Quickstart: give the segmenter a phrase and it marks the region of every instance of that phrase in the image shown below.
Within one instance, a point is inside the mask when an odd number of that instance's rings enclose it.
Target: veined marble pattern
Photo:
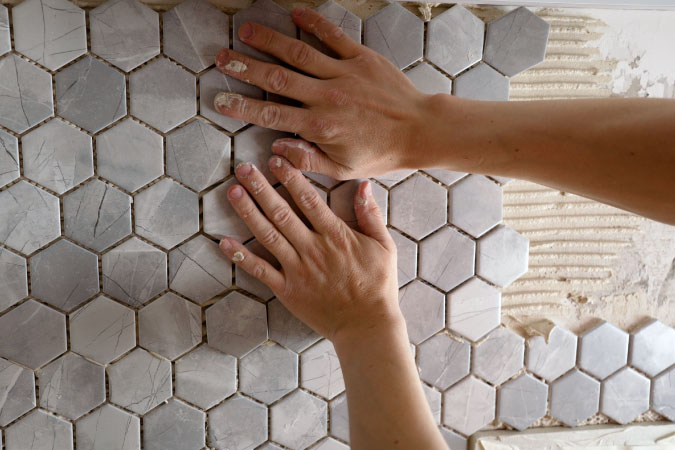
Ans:
[[[4,5],[0,5],[0,55],[1,55],[11,50],[11,37],[9,27],[9,14],[8,10]]]
[[[0,129],[0,186],[3,186],[19,177],[19,164],[18,139],[14,136]]]

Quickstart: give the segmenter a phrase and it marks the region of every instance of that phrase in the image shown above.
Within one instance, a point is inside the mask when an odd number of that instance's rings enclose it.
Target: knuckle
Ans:
[[[278,243],[280,235],[276,229],[269,229],[262,235],[259,241],[263,246],[268,247],[273,246]]]
[[[295,42],[290,49],[290,63],[296,67],[300,67],[309,65],[312,61],[313,55],[309,46],[302,42]]]
[[[331,88],[326,91],[324,95],[325,95],[325,99],[329,104],[338,105],[343,105],[347,103],[348,95],[344,90],[337,88]]]
[[[267,30],[263,31],[263,36],[262,40],[264,48],[268,49],[273,48],[275,41],[274,34],[271,32]],[[258,27],[261,28],[263,27]]]
[[[312,118],[309,123],[309,127],[315,137],[320,141],[327,141],[332,139],[335,135],[335,127],[333,123],[325,119],[317,118]]]
[[[340,246],[347,241],[347,225],[340,222],[336,222],[333,226],[329,232],[329,236],[331,240],[335,245]]]
[[[255,264],[255,265],[252,269],[254,277],[258,278],[259,279],[264,279],[266,275],[266,270],[265,265],[257,263],[259,264]]]
[[[301,204],[302,202],[303,207],[309,210],[316,209],[320,205],[321,199],[317,193],[317,192],[312,189],[306,191],[301,194],[300,198]]]
[[[291,216],[291,212],[290,208],[284,206],[280,206],[275,209],[272,213],[272,219],[274,223],[283,226],[289,223]]]
[[[286,71],[278,67],[271,69],[268,76],[268,82],[271,88],[275,92],[281,92],[285,90],[288,84],[288,75]]]
[[[274,128],[278,125],[280,118],[281,112],[280,108],[276,105],[266,105],[262,108],[260,121],[262,126],[268,128]]]
[[[245,219],[249,217],[256,212],[256,208],[252,206],[246,206],[241,209],[240,212],[241,217]]]

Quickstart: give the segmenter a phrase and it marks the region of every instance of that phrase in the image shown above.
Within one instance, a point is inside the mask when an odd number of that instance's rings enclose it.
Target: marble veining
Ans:
[[[15,364],[5,359],[0,358],[0,426],[6,426],[14,420],[36,406],[35,395],[35,382],[33,372]]]
[[[446,405],[452,405],[452,407],[445,407],[443,419],[444,424],[466,435],[470,435],[492,422],[495,417],[496,393],[495,388],[474,377],[468,376],[444,393],[444,401]]]
[[[12,135],[3,130],[0,130],[0,187],[1,187],[13,181],[19,177],[19,164],[18,139]]]
[[[239,379],[240,391],[264,403],[271,404],[298,386],[298,355],[274,343],[268,343],[258,347],[247,355],[241,358]]]
[[[4,5],[0,5],[0,56],[7,52],[11,50],[11,38],[9,26],[9,16],[8,9]]]
[[[446,334],[441,333],[436,335],[419,345],[417,353],[417,361],[419,366],[421,379],[442,390],[446,390],[469,373],[471,349],[468,343],[459,341]]]
[[[78,449],[87,450],[138,450],[140,446],[140,419],[110,404],[106,404],[99,409],[77,421],[76,434]]]
[[[310,328],[290,313],[282,303],[277,299],[273,299],[267,304],[269,337],[272,340],[297,353],[301,352],[308,347],[319,340],[320,336]]]
[[[270,408],[271,437],[275,441],[292,448],[305,448],[313,443],[326,434],[327,424],[327,403],[303,391],[297,390]]]
[[[390,190],[391,203],[390,214],[391,225],[417,239],[422,239],[446,223],[447,215],[446,207],[447,203],[447,191],[442,187],[423,175],[417,174]]]
[[[510,378],[521,370],[523,366],[524,350],[524,339],[506,328],[498,328],[490,333],[485,340],[475,347],[473,354],[472,367],[473,373],[487,381],[497,385],[502,383]]]
[[[233,356],[222,353],[206,345],[202,345],[179,359],[175,366],[175,377],[176,383],[175,392],[177,396],[205,410],[209,409],[236,392],[237,388],[237,359]]]
[[[340,364],[333,344],[327,340],[323,340],[301,354],[301,386],[306,389],[328,400],[333,398],[344,391],[345,387]]]
[[[416,279],[399,290],[399,305],[406,322],[410,342],[414,344],[419,344],[427,339],[439,331],[444,328],[445,308],[445,298],[443,294],[432,287],[417,280]]]
[[[205,426],[206,414],[176,399],[172,399],[167,403],[162,405],[144,417],[143,423],[144,427],[144,450],[174,450],[201,449],[205,444]]]
[[[268,409],[262,405],[240,395],[236,394],[217,407],[209,411],[209,432],[208,439],[210,444],[219,450],[242,450],[255,448],[267,440],[268,428]]]
[[[390,61],[399,69],[403,69],[423,57],[424,25],[422,20],[397,3],[392,3],[382,9],[366,20],[364,28],[364,41],[365,45],[379,53]]]
[[[474,275],[475,242],[457,231],[449,227],[444,227],[420,243],[419,254],[419,276],[444,291],[449,291]]]
[[[249,297],[238,292],[231,292],[206,310],[206,321],[208,341],[209,345],[219,350],[237,357],[241,357],[267,340],[267,324],[266,309],[263,304]]]
[[[528,427],[541,418],[546,414],[548,389],[547,385],[529,374],[525,373],[514,379],[504,384],[498,392],[497,413],[498,419],[518,430],[522,430]]]
[[[22,257],[4,248],[0,248],[0,290],[3,294],[0,297],[0,312],[2,312],[28,295],[27,271],[26,260]]]
[[[36,409],[7,429],[5,435],[6,440],[5,447],[8,450],[25,450],[25,443],[30,441],[32,449],[40,450],[45,449],[69,449],[73,448],[73,430],[72,424],[62,419],[52,415],[40,409]]]
[[[485,26],[483,22],[464,7],[456,5],[431,20],[428,26],[425,58],[454,77],[469,67],[477,63],[482,58]]]

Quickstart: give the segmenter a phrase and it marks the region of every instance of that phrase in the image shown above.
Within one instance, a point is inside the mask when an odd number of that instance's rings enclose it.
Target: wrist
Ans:
[[[407,347],[408,338],[405,320],[399,308],[393,308],[393,310],[384,312],[375,316],[368,316],[358,323],[351,324],[341,328],[335,332],[331,339],[338,355],[343,355],[352,354],[355,350],[373,345],[375,347],[381,343],[386,343],[392,345],[397,342],[404,342]]]

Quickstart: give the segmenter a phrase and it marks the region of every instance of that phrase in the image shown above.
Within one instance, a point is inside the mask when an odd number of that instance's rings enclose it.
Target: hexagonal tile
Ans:
[[[427,285],[417,280],[415,280],[399,290],[399,305],[406,322],[410,342],[414,344],[419,344],[437,332],[443,329],[445,320],[445,299],[442,293]]]
[[[475,342],[480,339],[499,325],[501,320],[501,293],[480,279],[473,278],[447,295],[447,327],[452,330]]]
[[[130,112],[134,116],[162,132],[168,131],[196,114],[196,80],[194,76],[166,58],[161,57],[144,66],[130,75]]]
[[[140,448],[140,419],[110,404],[106,404],[99,409],[77,421],[76,428],[77,450],[117,449],[122,450],[136,450]],[[121,448],[119,440],[120,435],[124,437]]]
[[[51,70],[55,70],[83,54],[87,51],[85,11],[66,0],[29,0],[13,7],[12,14],[15,50]],[[38,19],[42,26],[36,26]]]
[[[356,42],[361,43],[361,33],[362,23],[360,18],[333,0],[330,0],[315,8],[317,12],[324,16],[327,20],[341,28],[346,35]],[[333,52],[314,35],[306,32],[300,29],[300,39],[320,51],[331,56],[335,56],[335,53]]]
[[[581,335],[579,341],[579,347],[578,366],[585,371],[599,379],[603,380],[611,374],[615,372],[626,364],[629,344],[629,338],[628,334],[607,322],[603,322]]]
[[[4,80],[0,86],[0,125],[5,127],[17,133],[21,133],[52,115],[54,111],[51,77],[47,72],[13,54],[10,54],[0,59],[0,80]]]
[[[70,315],[69,323],[70,327],[71,350],[86,357],[102,364],[107,364],[133,348],[136,343],[135,315],[133,311],[103,296],[100,296],[93,301],[87,304]]]
[[[265,305],[237,292],[232,292],[206,310],[206,321],[208,341],[209,345],[226,353],[241,357],[263,342],[267,339],[267,322]]]
[[[510,80],[505,77],[491,67],[481,62],[480,64],[465,72],[455,79],[453,86],[455,96],[468,99],[486,101],[507,101],[509,97]]]
[[[449,291],[465,281],[474,275],[475,249],[476,245],[474,241],[468,237],[449,227],[443,227],[442,229],[423,240],[420,244],[419,268],[418,270],[419,276],[444,291]]]
[[[8,9],[4,6],[0,4],[0,55],[1,55],[11,50],[11,45],[9,23],[9,18]]]
[[[443,401],[446,406],[443,417],[444,424],[466,435],[471,435],[493,421],[495,417],[496,389],[473,377],[469,376],[448,390],[443,395]]]
[[[167,293],[141,310],[138,315],[139,327],[139,344],[146,349],[172,360],[198,345],[202,340],[201,309],[196,305],[171,293]],[[170,323],[170,327],[165,326]]]
[[[72,419],[76,419],[103,403],[106,397],[104,368],[88,361],[82,357],[73,353],[67,353],[41,369],[38,373],[40,388],[40,403],[41,407]]]
[[[269,62],[278,62],[278,60],[266,53],[257,50],[245,44],[239,39],[238,32],[241,26],[248,21],[254,22],[272,29],[280,33],[293,38],[296,38],[296,27],[292,20],[289,12],[285,9],[278,5],[272,0],[257,0],[248,8],[238,11],[233,17],[233,49],[238,52],[248,55],[258,60]]]
[[[349,450],[348,446],[332,438],[327,438],[321,441],[311,448],[314,450]]]
[[[134,237],[104,254],[102,258],[103,286],[103,292],[133,307],[140,307],[146,302],[167,288],[167,254]]]
[[[237,391],[237,358],[221,353],[203,344],[175,362],[175,393],[179,397],[206,410],[212,407]]]
[[[144,414],[172,396],[171,362],[159,359],[141,348],[137,348],[107,369],[110,389],[110,401],[120,406],[139,414]]]
[[[652,320],[633,333],[632,338],[632,344],[630,350],[630,364],[648,375],[652,377],[658,374],[675,363],[675,330],[665,325],[661,322],[657,320]]]
[[[422,388],[433,417],[436,423],[440,425],[441,415],[441,408],[442,404],[441,393],[437,390],[423,383],[422,384]]]
[[[159,17],[157,13],[145,5],[134,0],[112,0],[90,11],[91,51],[112,64],[127,72],[152,58],[160,52],[159,32]]]
[[[502,221],[502,188],[484,176],[470,175],[450,188],[448,216],[448,221],[475,237],[479,237]]]
[[[0,193],[0,241],[11,248],[25,254],[29,254],[59,237],[61,231],[59,213],[59,201],[56,197],[37,187],[23,180]]]
[[[417,358],[421,379],[437,387],[441,390],[445,390],[467,375],[469,373],[470,357],[470,344],[458,341],[445,334],[440,334],[431,338],[419,346],[417,352]]]
[[[139,235],[148,239],[165,248],[170,249],[199,231],[199,202],[197,194],[169,179],[164,179],[135,196],[134,210],[135,214],[135,232]]]
[[[234,137],[234,163],[235,167],[242,163],[248,162],[253,164],[266,178],[272,185],[278,182],[268,167],[268,160],[273,155],[271,149],[273,142],[281,138],[289,137],[289,134],[275,130],[264,128],[257,126],[252,126]]]
[[[251,231],[237,214],[230,204],[227,198],[227,190],[233,185],[239,183],[233,176],[214,189],[206,193],[203,198],[203,222],[204,232],[219,240],[224,236],[228,236],[240,242],[244,242],[254,236]]]
[[[331,191],[329,205],[332,211],[352,228],[358,229],[357,221],[354,208],[354,197],[360,184],[364,180],[360,179],[347,181]],[[379,208],[385,223],[387,222],[387,216],[388,194],[387,190],[376,184],[371,182],[372,193]]]
[[[241,266],[237,265],[235,267],[235,280],[238,287],[263,300],[269,300],[274,297],[274,294],[269,287],[248,273],[241,267]],[[273,267],[279,267],[278,262],[270,252],[255,239],[244,246],[249,250],[249,251],[270,263]]]
[[[467,439],[451,430],[444,427],[440,427],[441,434],[445,441],[448,446],[453,450],[467,450]]]
[[[631,423],[635,418],[649,409],[650,399],[650,382],[647,378],[630,368],[624,368],[603,381],[601,394],[600,411],[611,419],[621,424]]]
[[[401,287],[414,279],[417,273],[417,244],[394,229],[388,229],[389,232],[397,248],[397,274],[399,287]]]
[[[508,382],[501,387],[498,392],[497,415],[499,420],[511,426],[520,431],[525,429],[541,418],[546,414],[548,390],[548,386],[544,383],[538,380],[529,374],[522,374],[517,378]]]
[[[349,420],[346,394],[342,394],[331,401],[329,405],[330,411],[330,434],[333,436],[346,442],[350,442],[349,424]]]
[[[96,137],[97,151],[97,170],[99,175],[128,191],[133,192],[162,175],[164,163],[162,137],[148,128],[143,126],[131,119],[128,118]]]
[[[126,82],[123,74],[99,60],[87,55],[81,60],[59,72],[55,76],[55,82],[57,109],[60,116],[94,134],[124,116],[127,110],[126,95]]]
[[[251,449],[263,443],[267,439],[268,419],[268,413],[267,408],[247,398],[237,394],[209,412],[209,445],[220,450],[242,450]]]
[[[290,349],[296,352],[301,352],[314,343],[322,337],[290,313],[278,299],[274,299],[267,304],[269,327],[269,338]]]
[[[415,170],[403,169],[388,173],[381,176],[374,178],[379,182],[390,188],[416,172]]]
[[[200,235],[171,251],[169,255],[169,282],[172,289],[197,302],[203,304],[214,297],[225,292],[232,285],[232,264],[224,255],[216,243]]]
[[[560,378],[551,384],[551,400],[550,404],[551,412],[551,416],[559,420],[569,426],[573,427],[578,425],[596,413],[599,407],[600,393],[600,382],[581,372],[575,369]]]
[[[181,128],[174,131],[166,138],[167,163],[167,174],[175,179],[197,191],[201,191],[223,180],[230,174],[230,149],[231,145],[229,137],[201,119],[196,120]],[[200,4],[205,3],[199,0]]]
[[[544,60],[550,25],[545,21],[524,7],[520,7],[493,21],[488,24],[484,55],[484,60],[501,72],[511,77],[539,63]]]
[[[323,401],[310,395],[303,391],[297,390],[270,409],[271,421],[271,439],[283,445],[293,448],[305,448],[318,440],[327,434],[327,404]]]
[[[65,235],[78,242],[97,251],[105,250],[131,233],[131,198],[117,189],[97,179],[94,179],[63,197],[63,209],[65,228]]]
[[[577,354],[577,338],[573,333],[556,326],[550,333],[547,339],[542,336],[534,336],[528,339],[527,344],[528,348],[527,352],[526,363],[528,370],[550,382],[561,376],[575,366]]]
[[[444,75],[429,64],[425,61],[406,72],[408,78],[418,90],[425,94],[432,95],[441,93],[450,94],[452,89],[452,80]]]
[[[274,343],[270,342],[260,346],[245,356],[240,361],[239,387],[240,391],[264,403],[271,404],[298,386],[298,355]]]
[[[474,374],[495,385],[499,385],[510,378],[523,368],[524,346],[524,339],[506,328],[498,328],[489,334],[486,340],[474,348],[473,354],[472,371]]]
[[[60,240],[35,255],[30,259],[31,271],[31,285],[32,295],[55,307],[65,311],[70,311],[99,292],[99,283],[98,260],[96,255],[66,240]]]
[[[333,344],[329,341],[325,339],[302,353],[300,361],[301,363],[301,386],[305,389],[329,400],[332,399],[344,391],[345,387],[340,364]]]
[[[444,184],[449,186],[453,184],[462,179],[469,174],[462,172],[451,171],[443,169],[425,169],[424,172],[430,175]]]
[[[675,421],[675,390],[671,387],[675,386],[675,366],[669,370],[654,378],[652,382],[653,389],[652,402],[652,409],[667,418],[668,420]]]
[[[188,0],[176,6],[163,14],[163,49],[164,53],[195,72],[199,72],[214,64],[217,53],[223,47],[229,47],[229,17],[208,3],[202,0]]]
[[[35,393],[35,382],[33,372],[30,371],[0,357],[0,426],[4,427],[36,406]]]
[[[0,318],[0,356],[21,364],[35,370],[67,350],[66,341],[66,325],[65,316],[48,307],[30,299]]]
[[[501,287],[505,287],[528,271],[529,240],[512,229],[506,226],[499,226],[484,235],[477,241],[476,270],[477,275]]]
[[[484,32],[485,26],[483,22],[462,6],[457,5],[432,19],[428,25],[425,58],[452,76],[456,76],[464,70],[480,61],[482,55],[484,40]]]
[[[6,439],[5,445],[7,450],[22,450],[26,448],[26,443],[31,442],[31,448],[36,450],[59,449],[69,450],[73,448],[73,436],[72,425],[68,422],[52,415],[42,410],[37,409],[7,428],[5,433]]]
[[[395,2],[385,7],[366,20],[364,27],[364,42],[366,46],[376,51],[393,63],[398,69],[403,69],[423,57],[424,25],[421,19]]]
[[[391,225],[419,240],[441,227],[446,222],[447,192],[444,188],[422,174],[417,174],[390,190],[391,202],[390,215]]]
[[[148,450],[199,450],[205,446],[205,424],[206,414],[178,400],[172,399],[169,402],[159,407],[144,417],[143,421],[144,437],[144,448]]]
[[[17,303],[28,295],[27,272],[26,260],[22,257],[4,248],[0,248],[0,290],[3,294],[0,298],[0,313]]]
[[[14,136],[0,129],[0,148],[3,150],[0,154],[0,188],[18,178],[20,174],[19,169],[18,139]]]

